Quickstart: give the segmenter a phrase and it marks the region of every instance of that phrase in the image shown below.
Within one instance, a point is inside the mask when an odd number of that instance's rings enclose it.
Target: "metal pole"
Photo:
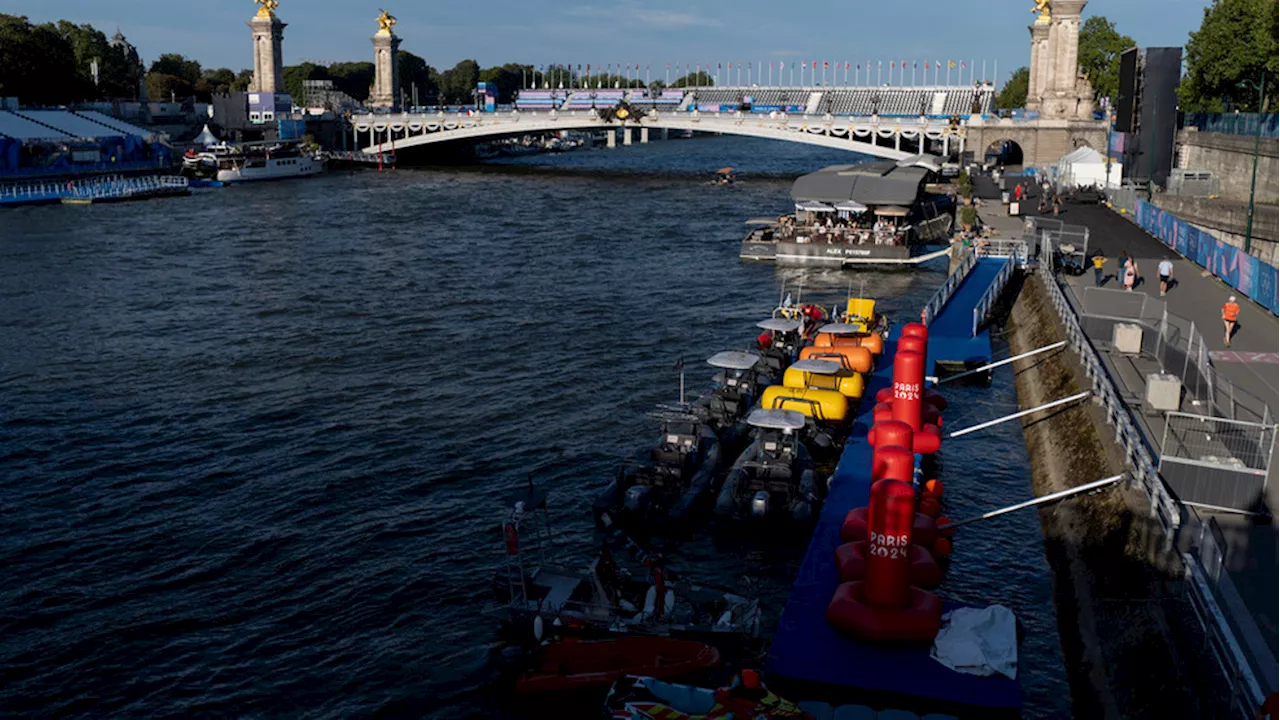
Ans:
[[[1117,483],[1125,478],[1126,474],[1120,474],[1041,497],[989,512],[982,515],[953,522],[938,526],[938,530],[952,529],[963,525],[1009,513],[1023,508],[1035,506],[1059,500]]]
[[[1262,120],[1263,93],[1265,88],[1265,71],[1258,85],[1259,97],[1258,111],[1256,116],[1257,126],[1255,133],[1255,145],[1253,153],[1252,175],[1244,247],[1245,255],[1251,254],[1251,241],[1255,204],[1256,179],[1261,136]]]
[[[1015,419],[1043,410],[1062,405],[1089,397],[1093,391],[1087,391],[1033,408],[989,421],[950,433],[948,437],[953,438]]]
[[[960,374],[937,380],[934,384],[941,384],[998,367],[1009,363],[1067,345],[1065,340],[1030,351],[999,361],[994,362]]]

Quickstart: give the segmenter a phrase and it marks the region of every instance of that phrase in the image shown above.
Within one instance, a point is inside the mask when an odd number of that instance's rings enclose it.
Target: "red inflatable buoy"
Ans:
[[[953,550],[952,543],[949,539],[943,537],[939,537],[934,540],[931,550],[935,558],[947,558],[951,556]]]
[[[911,448],[913,433],[911,427],[906,423],[895,420],[889,420],[884,422],[875,424],[868,432],[867,439],[873,449],[888,446],[897,446],[907,448]]]
[[[847,514],[840,529],[840,536],[843,543],[866,540],[868,535],[870,508],[865,507],[851,509]],[[916,512],[913,519],[912,534],[912,542],[927,547],[931,545],[938,533],[937,526],[940,522],[922,513]]]
[[[911,483],[914,476],[914,456],[911,451],[904,447],[896,445],[885,445],[876,448],[873,453],[872,464],[872,482],[883,480],[894,480]]]
[[[873,424],[878,424],[892,420],[892,403],[887,401],[880,401],[873,408]]]
[[[923,357],[920,353],[911,351],[898,351],[894,356],[892,393],[893,419],[906,423],[914,431],[919,432],[921,425],[921,408],[923,385]]]
[[[910,351],[917,352],[923,356],[927,356],[927,344],[925,340],[915,337],[902,337],[897,344],[897,352]]]
[[[914,543],[908,548],[908,577],[911,585],[926,589],[935,589],[942,583],[943,573],[930,548]],[[842,583],[866,579],[866,565],[869,542],[864,540],[842,544],[835,549],[835,561]]]
[[[921,323],[910,323],[903,326],[902,333],[902,337],[913,337],[922,339],[927,341],[928,337],[928,327]]]
[[[941,515],[941,505],[937,499],[925,497],[919,501],[919,512],[931,517],[936,518]]]
[[[955,528],[937,529],[954,521],[949,517],[941,514],[935,521],[935,530],[939,536],[950,538],[955,534]]]
[[[933,407],[940,412],[946,409],[947,403],[944,396],[938,391],[932,388],[924,389],[923,398],[924,403]],[[891,403],[893,395],[893,390],[891,386],[878,391],[875,398],[877,403]]]
[[[917,587],[907,587],[905,602],[900,606],[880,606],[869,601],[866,595],[869,584],[866,580],[842,583],[837,589],[826,611],[826,618],[831,625],[866,641],[893,645],[926,644],[932,642],[940,629],[943,603],[936,595]]]

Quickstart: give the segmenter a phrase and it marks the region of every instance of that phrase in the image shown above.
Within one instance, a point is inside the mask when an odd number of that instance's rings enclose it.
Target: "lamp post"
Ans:
[[[1252,174],[1246,226],[1246,232],[1244,244],[1244,251],[1248,256],[1251,251],[1251,240],[1255,206],[1256,181],[1262,125],[1262,115],[1265,85],[1265,71],[1263,71],[1257,84],[1245,81],[1244,85],[1251,87],[1256,86],[1258,92],[1259,102],[1257,110],[1257,126],[1255,132],[1255,146],[1253,152]]]

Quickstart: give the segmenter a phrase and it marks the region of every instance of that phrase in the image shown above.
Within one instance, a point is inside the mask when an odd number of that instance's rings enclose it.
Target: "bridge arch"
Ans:
[[[594,113],[541,113],[528,112],[478,115],[371,115],[352,118],[352,126],[358,145],[370,152],[390,149],[401,150],[441,143],[475,142],[507,136],[568,130],[593,131],[623,128],[633,132],[647,129],[689,130],[794,142],[856,152],[891,159],[902,159],[933,147],[953,149],[962,141],[953,136],[945,123],[915,119],[882,121],[809,115],[791,117],[739,114],[658,113],[624,125],[603,121]]]
[[[994,153],[998,156],[997,162],[1006,166],[1023,165],[1026,159],[1026,155],[1021,144],[1010,137],[1000,137],[989,142],[984,151],[984,158]]]

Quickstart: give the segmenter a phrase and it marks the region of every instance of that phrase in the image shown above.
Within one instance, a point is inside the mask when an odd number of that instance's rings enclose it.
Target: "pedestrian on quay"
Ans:
[[[1131,259],[1125,266],[1123,272],[1123,283],[1126,291],[1132,291],[1137,277],[1135,266]]]
[[[1159,262],[1158,266],[1158,270],[1160,282],[1160,297],[1165,296],[1169,288],[1173,273],[1173,263],[1166,257]]]
[[[1053,209],[1053,214],[1056,218],[1060,213],[1061,207],[1061,199],[1059,195],[1055,194],[1052,201]]]
[[[1236,296],[1230,295],[1228,301],[1223,305],[1222,312],[1222,317],[1224,324],[1225,335],[1224,340],[1224,345],[1229,348],[1231,344],[1231,338],[1235,330],[1237,325],[1240,308],[1236,301]]]
[[[1104,284],[1104,267],[1106,260],[1105,256],[1100,253],[1093,256],[1092,260],[1095,276],[1095,286],[1100,287]]]
[[[1023,194],[1023,186],[1020,182],[1020,184],[1016,185],[1014,189],[1014,197],[1015,201],[1020,202],[1022,198]]]

